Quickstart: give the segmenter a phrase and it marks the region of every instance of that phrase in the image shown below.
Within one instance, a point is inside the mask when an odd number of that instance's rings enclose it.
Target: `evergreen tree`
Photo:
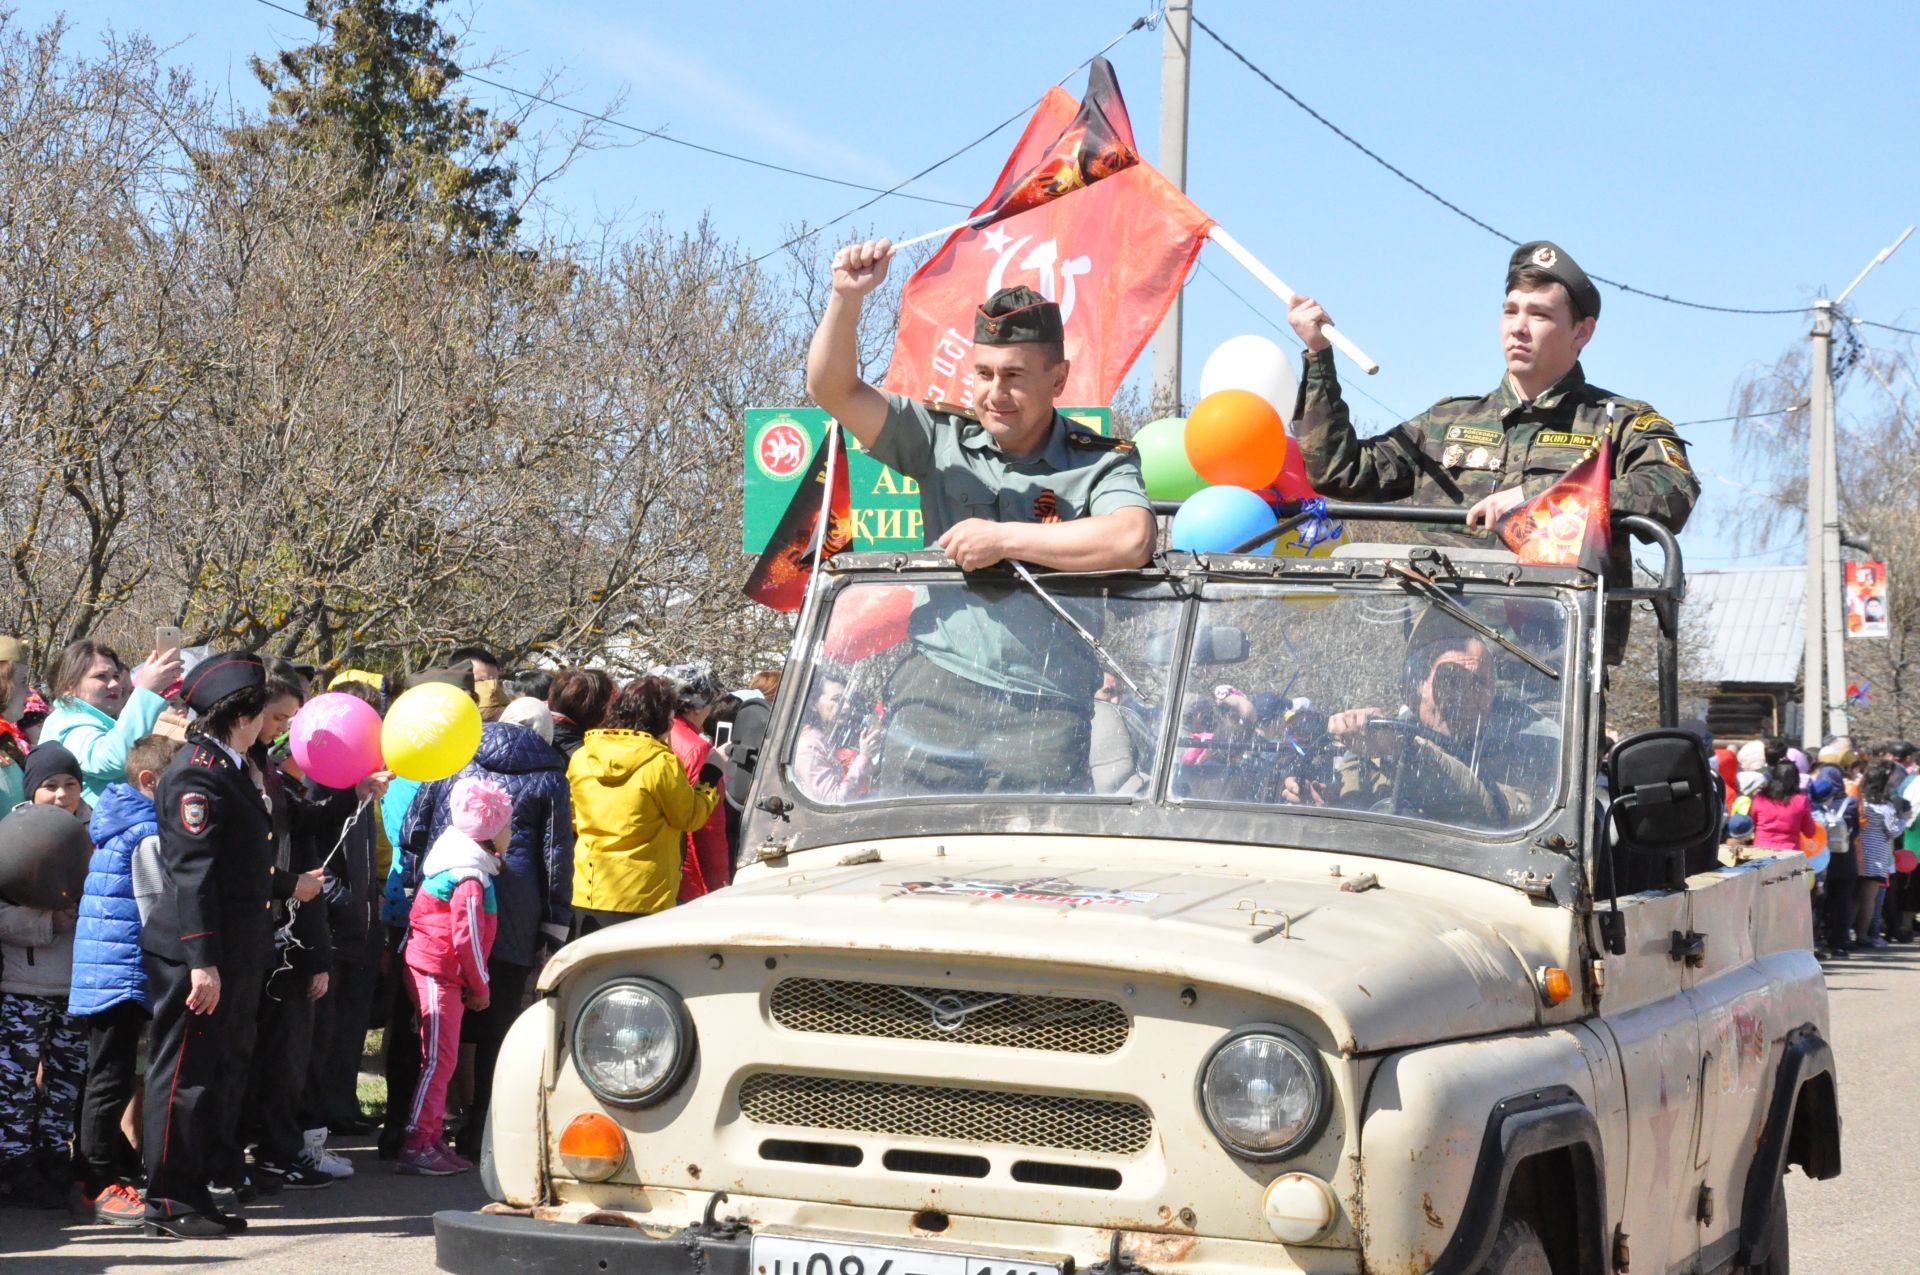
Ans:
[[[324,150],[343,146],[356,157],[366,188],[384,187],[444,231],[450,242],[465,246],[498,246],[510,241],[520,220],[511,200],[516,168],[502,156],[517,132],[513,122],[497,120],[453,88],[463,73],[456,60],[460,42],[432,14],[441,0],[306,0],[306,12],[324,34],[316,43],[280,53],[272,62],[252,58],[253,73],[271,91],[270,114],[288,125],[295,144]]]

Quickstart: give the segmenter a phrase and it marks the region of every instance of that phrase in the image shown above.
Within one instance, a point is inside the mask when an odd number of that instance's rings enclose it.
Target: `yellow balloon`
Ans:
[[[445,778],[458,772],[474,758],[481,740],[481,719],[475,701],[457,687],[443,683],[424,683],[405,692],[394,702],[382,726],[381,743],[386,766],[400,777],[423,782]]]

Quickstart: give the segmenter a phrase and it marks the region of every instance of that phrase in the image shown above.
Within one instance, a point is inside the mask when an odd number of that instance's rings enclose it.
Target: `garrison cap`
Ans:
[[[1508,280],[1521,270],[1529,267],[1541,271],[1563,284],[1569,293],[1576,318],[1598,317],[1601,307],[1600,294],[1588,276],[1566,252],[1550,241],[1532,241],[1517,248],[1510,258]]]
[[[214,655],[196,665],[185,676],[182,683],[182,695],[188,706],[197,714],[206,714],[226,696],[245,690],[263,688],[266,683],[265,669],[261,657],[254,653],[234,652]]]
[[[1025,285],[1000,289],[976,310],[973,341],[981,345],[1008,345],[1025,343],[1062,342],[1064,338],[1062,314],[1058,305]]]

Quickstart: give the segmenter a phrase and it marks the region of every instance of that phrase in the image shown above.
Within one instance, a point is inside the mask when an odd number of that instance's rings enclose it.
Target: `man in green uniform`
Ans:
[[[1100,571],[1142,566],[1151,555],[1157,530],[1132,447],[1074,426],[1054,408],[1068,378],[1060,307],[1024,287],[1002,289],[978,309],[974,325],[974,413],[970,416],[882,393],[857,375],[856,330],[862,299],[885,278],[892,247],[885,240],[846,246],[833,259],[833,292],[808,354],[808,392],[877,459],[919,483],[927,540],[969,573],[1009,560],[1064,571]],[[880,787],[889,793],[997,790],[1083,791],[1087,783],[1088,729],[1099,669],[1092,654],[1024,584],[974,581],[966,591],[934,586],[909,626],[916,650],[887,687],[887,731]]]
[[[1600,293],[1574,260],[1552,242],[1536,241],[1517,248],[1510,258],[1500,333],[1508,373],[1490,394],[1444,399],[1417,417],[1371,439],[1358,439],[1340,391],[1329,344],[1319,330],[1329,317],[1311,297],[1295,297],[1288,319],[1307,347],[1294,425],[1308,479],[1320,493],[1332,499],[1467,506],[1469,528],[1487,532],[1504,513],[1547,488],[1610,436],[1613,443],[1611,502],[1613,512],[1647,515],[1678,533],[1701,490],[1673,424],[1645,402],[1616,395],[1587,383],[1578,359],[1596,330]],[[1610,584],[1628,581],[1627,536],[1614,540]],[[1624,627],[1609,616],[1609,651],[1624,643]],[[1434,532],[1436,539],[1458,541],[1460,533]]]

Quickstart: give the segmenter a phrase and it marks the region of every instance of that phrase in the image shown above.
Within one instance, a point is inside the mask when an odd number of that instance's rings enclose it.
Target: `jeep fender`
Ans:
[[[1775,1186],[1790,1164],[1798,1164],[1810,1179],[1823,1180],[1838,1176],[1841,1170],[1840,1124],[1837,1106],[1837,1081],[1831,1049],[1810,1022],[1787,1033],[1766,1120],[1761,1131],[1744,1191],[1736,1266],[1763,1267],[1770,1256],[1772,1210],[1776,1201]]]
[[[1361,1166],[1355,1222],[1369,1270],[1428,1271],[1441,1275],[1476,1270],[1498,1235],[1518,1173],[1552,1166],[1555,1209],[1572,1223],[1564,1239],[1582,1275],[1602,1275],[1606,1224],[1605,1164],[1586,1050],[1599,1048],[1589,1033],[1570,1027],[1448,1043],[1390,1056],[1376,1069],[1369,1085],[1360,1138]]]
[[[542,998],[515,1019],[503,1040],[497,1062],[481,1166],[482,1183],[491,1198],[521,1208],[545,1202],[546,1113],[545,1099],[549,1089],[551,1060],[549,1052],[556,1037],[554,999]]]

